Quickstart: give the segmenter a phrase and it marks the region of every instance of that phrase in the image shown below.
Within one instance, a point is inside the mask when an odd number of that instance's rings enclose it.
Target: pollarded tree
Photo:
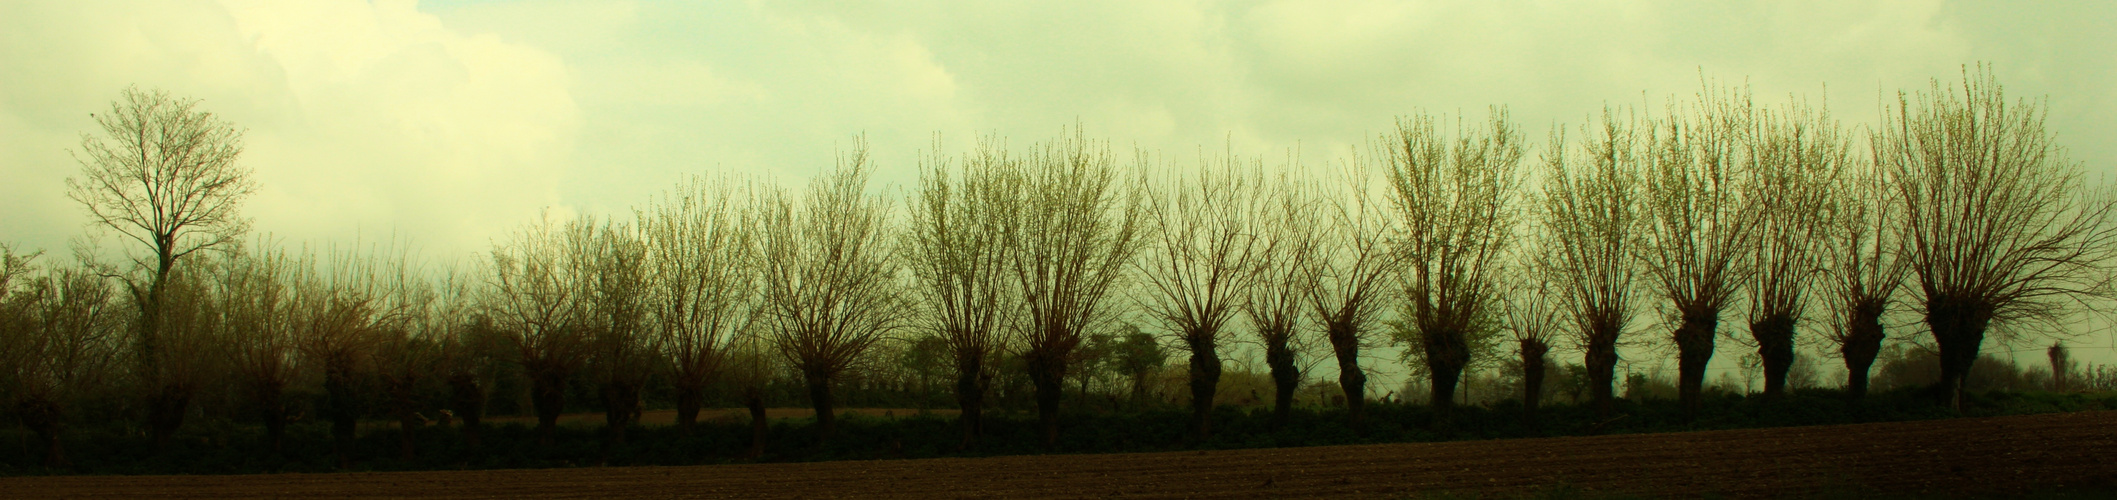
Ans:
[[[1570,146],[1563,132],[1554,133],[1543,156],[1545,167],[1539,217],[1548,238],[1543,258],[1558,293],[1560,308],[1574,338],[1584,352],[1590,396],[1605,419],[1612,410],[1614,366],[1618,360],[1617,345],[1626,332],[1634,310],[1634,286],[1641,274],[1633,257],[1642,224],[1640,173],[1644,161],[1637,123],[1606,108],[1598,128],[1584,128],[1579,144]]]
[[[1017,310],[1014,276],[1009,272],[1007,244],[1016,206],[1007,201],[1021,188],[1020,163],[988,139],[980,143],[976,152],[963,158],[957,178],[947,159],[936,151],[923,167],[916,196],[910,201],[912,225],[906,235],[905,256],[919,289],[927,316],[923,325],[945,344],[952,366],[964,435],[962,447],[975,447],[982,432],[981,413],[988,381],[997,367],[993,359],[1004,347],[1006,323]]]
[[[1314,226],[1315,253],[1303,279],[1309,294],[1307,302],[1324,331],[1337,362],[1339,383],[1347,406],[1349,422],[1359,427],[1365,402],[1367,376],[1360,364],[1361,351],[1377,343],[1372,337],[1387,296],[1391,273],[1397,272],[1406,254],[1391,246],[1398,229],[1387,212],[1366,162],[1353,161],[1341,172],[1340,191],[1322,194],[1329,202],[1321,206],[1326,218]]]
[[[398,420],[400,457],[408,460],[416,456],[415,432],[427,419],[419,412],[424,405],[419,391],[427,381],[450,374],[452,342],[461,337],[472,324],[468,318],[474,314],[474,305],[468,299],[470,284],[464,276],[451,270],[432,275],[400,257],[383,274],[385,303],[382,310],[391,312],[379,321],[371,357],[388,401],[387,411]]]
[[[1759,219],[1752,190],[1747,184],[1756,159],[1751,147],[1756,139],[1757,118],[1747,90],[1723,90],[1707,87],[1688,108],[1671,103],[1667,116],[1649,126],[1642,141],[1647,148],[1641,209],[1645,218],[1640,261],[1662,296],[1665,316],[1677,325],[1671,337],[1678,351],[1678,393],[1687,417],[1697,412],[1706,369],[1714,352],[1723,311],[1750,277],[1749,261]]]
[[[1178,179],[1150,197],[1147,219],[1151,243],[1136,262],[1144,284],[1145,310],[1172,330],[1190,355],[1189,368],[1193,430],[1201,441],[1210,437],[1210,417],[1222,368],[1219,351],[1227,324],[1236,318],[1258,275],[1270,271],[1259,267],[1265,245],[1256,235],[1255,224],[1261,217],[1260,169],[1254,165],[1243,165],[1236,159],[1225,157],[1220,165],[1202,164],[1193,178]]]
[[[890,239],[887,200],[865,193],[869,174],[865,144],[860,142],[851,154],[840,158],[836,169],[812,181],[800,203],[782,191],[770,194],[761,213],[762,300],[773,348],[804,377],[820,430],[820,439],[827,440],[835,428],[831,384],[873,346],[904,326],[903,307],[909,304],[900,294],[895,257]]]
[[[248,229],[248,221],[239,214],[240,202],[254,189],[249,170],[235,164],[242,150],[242,133],[210,112],[198,109],[196,100],[176,99],[167,93],[128,87],[105,115],[93,115],[104,135],[84,134],[75,158],[82,166],[81,176],[67,179],[68,196],[88,210],[94,224],[117,232],[152,254],[132,259],[135,269],[147,275],[125,282],[140,311],[131,349],[137,358],[137,373],[146,393],[149,430],[160,448],[180,425],[199,382],[188,358],[201,353],[170,348],[171,344],[198,344],[198,339],[164,338],[185,332],[164,330],[163,322],[191,320],[195,311],[164,311],[166,289],[182,260],[197,252],[229,245]]]
[[[537,415],[540,441],[549,447],[555,434],[557,417],[563,412],[567,379],[580,368],[589,352],[587,328],[593,257],[591,245],[595,232],[595,222],[585,218],[559,223],[547,220],[515,235],[513,240],[493,250],[487,285],[480,302],[493,327],[508,338],[531,385],[531,399]]]
[[[266,440],[273,453],[282,453],[285,429],[289,417],[285,393],[299,374],[298,341],[295,337],[296,303],[295,263],[282,251],[261,240],[254,248],[237,248],[221,260],[214,285],[215,308],[220,314],[218,344],[225,349],[238,383],[250,398],[266,431]]]
[[[1315,203],[1309,185],[1292,176],[1297,174],[1290,166],[1261,187],[1258,197],[1263,205],[1254,229],[1262,247],[1257,262],[1259,273],[1241,307],[1253,326],[1258,342],[1264,346],[1266,360],[1275,388],[1273,422],[1274,428],[1284,426],[1290,418],[1293,400],[1303,378],[1299,357],[1309,349],[1311,336],[1303,335],[1300,328],[1314,282],[1306,278],[1317,255]]]
[[[2117,201],[2109,185],[2089,187],[2078,163],[2071,162],[2044,128],[2045,106],[2025,101],[2009,102],[1988,68],[1973,73],[1966,69],[1960,93],[1934,81],[1930,93],[1902,94],[1876,140],[1877,161],[1892,175],[1893,197],[1902,216],[1904,258],[1918,286],[1916,294],[1941,357],[1940,393],[1951,407],[1960,407],[1964,380],[1989,329],[1996,325],[2039,320],[2057,322],[2075,306],[2112,296],[2110,262],[2117,254],[2117,224],[2111,220]]]
[[[1786,391],[1787,376],[1795,360],[1796,328],[1806,310],[1808,289],[1821,277],[1834,195],[1848,161],[1850,142],[1825,109],[1812,109],[1800,102],[1791,102],[1780,111],[1763,113],[1751,151],[1754,158],[1752,187],[1758,212],[1749,265],[1750,329],[1763,368],[1765,396],[1778,396]]]
[[[1399,123],[1396,132],[1381,141],[1397,215],[1402,221],[1402,238],[1397,251],[1404,253],[1404,269],[1397,274],[1405,298],[1404,317],[1416,349],[1421,349],[1432,382],[1431,405],[1444,409],[1452,405],[1461,371],[1471,363],[1473,337],[1497,322],[1504,257],[1514,243],[1519,210],[1513,206],[1519,186],[1519,165],[1527,147],[1517,129],[1508,121],[1505,107],[1494,107],[1487,127],[1458,130],[1452,142],[1435,129],[1432,117],[1421,115]]]
[[[1555,338],[1562,326],[1559,291],[1551,278],[1550,272],[1541,262],[1520,262],[1513,275],[1516,285],[1508,289],[1503,301],[1506,320],[1504,324],[1516,344],[1523,381],[1522,401],[1525,421],[1534,427],[1546,374],[1547,358]],[[1529,251],[1517,254],[1527,258],[1539,258],[1547,252],[1541,245],[1529,245]]]
[[[666,375],[676,393],[677,424],[686,434],[694,429],[706,392],[725,364],[731,339],[748,325],[756,308],[756,253],[748,205],[727,179],[709,180],[694,178],[640,214],[640,227],[645,237],[650,281],[649,301],[651,342],[670,369]]]
[[[1869,375],[1886,339],[1883,318],[1910,269],[1901,247],[1903,230],[1894,197],[1892,173],[1874,159],[1887,157],[1885,142],[1874,136],[1869,142],[1872,154],[1849,165],[1833,190],[1828,212],[1829,230],[1822,239],[1825,266],[1823,282],[1833,319],[1826,340],[1835,345],[1847,368],[1846,391],[1854,397],[1863,397],[1869,388]]]
[[[389,288],[374,256],[355,251],[339,251],[329,254],[330,262],[320,262],[312,256],[301,263],[294,274],[294,339],[304,367],[320,371],[325,393],[323,412],[331,423],[335,454],[341,468],[349,467],[359,419],[366,413],[362,376],[372,371],[373,356],[382,329],[397,313]]]
[[[1083,340],[1083,332],[1108,319],[1109,298],[1141,244],[1144,206],[1137,183],[1118,184],[1119,176],[1106,144],[1091,143],[1077,129],[1074,135],[1040,147],[1024,162],[1020,186],[1007,201],[1012,224],[1008,229],[1009,267],[1015,276],[1024,309],[1023,323],[1018,326],[1024,357],[1034,389],[1046,447],[1057,445],[1057,416],[1068,364]]]
[[[606,419],[606,444],[613,447],[623,445],[626,439],[626,429],[635,422],[640,405],[640,392],[653,368],[646,330],[649,319],[649,278],[646,263],[647,247],[630,224],[607,222],[596,230],[589,249],[591,253],[588,316],[591,373],[598,384]]]

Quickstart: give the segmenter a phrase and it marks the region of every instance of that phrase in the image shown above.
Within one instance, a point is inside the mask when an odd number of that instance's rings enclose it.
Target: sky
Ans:
[[[987,135],[1021,148],[1076,126],[1124,151],[1140,147],[1176,165],[1224,152],[1326,166],[1410,113],[1456,114],[1482,121],[1489,106],[1502,105],[1533,139],[1556,126],[1576,126],[1607,105],[1647,105],[1696,92],[1702,79],[1747,83],[1765,103],[1804,95],[1855,127],[1874,122],[1883,97],[1959,80],[1964,65],[1989,62],[2010,95],[2045,100],[2057,141],[2095,177],[2117,172],[2117,6],[2104,2],[1769,1],[1427,2],[1340,0],[1235,1],[1082,0],[1061,2],[413,1],[31,1],[0,3],[0,241],[61,254],[93,232],[63,186],[80,168],[73,155],[92,121],[129,84],[190,98],[246,131],[242,164],[253,170],[259,188],[243,207],[258,231],[297,243],[396,239],[435,259],[473,259],[509,232],[546,214],[623,214],[691,174],[735,173],[798,187],[863,136],[872,150],[879,192],[902,193],[925,151],[962,152]],[[2097,327],[2078,352],[2094,359],[2117,359],[2105,325]]]

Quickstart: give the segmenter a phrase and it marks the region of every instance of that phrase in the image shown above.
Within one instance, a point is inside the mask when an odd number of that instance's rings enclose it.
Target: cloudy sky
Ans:
[[[1879,96],[1959,77],[1963,65],[1988,60],[2012,95],[2048,98],[2050,128],[2092,173],[2117,171],[2117,9],[2107,2],[1760,1],[1406,2],[1357,0],[966,2],[492,1],[28,1],[0,5],[0,240],[61,252],[86,229],[81,209],[64,196],[64,179],[79,169],[70,153],[123,86],[135,84],[189,97],[248,131],[243,164],[254,170],[260,188],[245,208],[258,229],[295,242],[402,237],[437,259],[468,257],[543,211],[607,214],[626,210],[691,173],[739,172],[798,186],[864,133],[885,184],[908,185],[918,154],[939,140],[945,150],[961,151],[988,133],[1027,145],[1077,123],[1119,147],[1156,150],[1174,163],[1195,162],[1200,150],[1330,163],[1407,112],[1466,113],[1477,119],[1489,105],[1505,105],[1534,138],[1555,125],[1577,124],[1606,104],[1654,103],[1696,90],[1703,77],[1750,82],[1759,98],[1826,97],[1834,113],[1855,125],[1873,121]]]

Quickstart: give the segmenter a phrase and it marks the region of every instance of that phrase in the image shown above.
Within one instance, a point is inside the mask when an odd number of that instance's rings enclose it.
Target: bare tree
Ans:
[[[1864,397],[1868,389],[1870,372],[1886,338],[1883,318],[1909,271],[1901,246],[1903,230],[1894,197],[1892,173],[1873,160],[1889,156],[1883,149],[1888,145],[1875,136],[1869,142],[1873,153],[1863,160],[1849,165],[1832,191],[1833,200],[1828,211],[1830,229],[1823,238],[1825,259],[1824,283],[1833,320],[1826,339],[1837,348],[1847,368],[1846,390],[1854,398]]]
[[[1651,125],[1642,141],[1649,149],[1642,207],[1646,220],[1640,261],[1665,301],[1662,312],[1676,326],[1672,339],[1678,351],[1678,393],[1687,418],[1696,414],[1707,366],[1714,352],[1723,310],[1749,279],[1751,249],[1757,234],[1757,209],[1746,182],[1754,165],[1753,145],[1757,118],[1747,90],[1721,90],[1708,86],[1688,110],[1671,103],[1667,117]]]
[[[221,263],[215,286],[216,310],[220,313],[218,344],[225,348],[234,374],[251,399],[265,428],[267,441],[272,453],[282,453],[288,416],[286,393],[298,375],[299,363],[295,333],[296,293],[294,280],[295,264],[281,251],[261,240],[253,248],[232,250]]]
[[[670,367],[666,375],[676,392],[677,424],[686,434],[693,431],[708,388],[725,364],[731,339],[748,324],[755,309],[756,251],[751,234],[748,207],[727,179],[710,180],[694,178],[639,215],[647,247],[652,343]]]
[[[2051,367],[2051,390],[2061,392],[2070,391],[2072,384],[2071,376],[2074,370],[2074,364],[2063,341],[2055,341],[2046,351]]]
[[[1942,370],[1939,391],[1950,406],[1960,408],[1964,380],[1990,327],[2025,321],[2059,321],[2074,306],[2112,297],[2110,263],[2117,252],[2117,226],[2111,219],[2117,200],[2108,184],[2092,187],[2082,177],[2082,165],[2069,161],[2044,128],[2045,105],[2024,101],[2010,103],[1988,68],[1973,73],[1966,67],[1960,93],[1933,81],[1930,93],[1900,94],[1898,106],[1885,119],[1876,158],[1893,176],[1894,197],[1903,216],[1905,256],[1916,282],[1925,320],[1939,350]]]
[[[432,276],[422,267],[413,265],[406,254],[400,254],[382,274],[385,304],[381,309],[392,313],[379,319],[372,357],[385,394],[389,398],[388,411],[398,419],[400,458],[411,459],[416,456],[415,431],[429,420],[419,412],[423,406],[419,400],[421,386],[429,380],[450,374],[450,346],[472,324],[467,320],[475,306],[468,300],[470,282],[463,276],[450,270]]]
[[[1243,164],[1232,156],[1223,158],[1219,165],[1203,164],[1192,178],[1178,179],[1150,197],[1146,214],[1151,241],[1142,258],[1135,261],[1145,286],[1143,303],[1147,312],[1169,326],[1189,353],[1189,386],[1192,398],[1192,428],[1201,441],[1210,437],[1212,408],[1222,370],[1220,353],[1225,325],[1236,319],[1259,274],[1266,244],[1256,236],[1255,226],[1260,217],[1260,166]]]
[[[606,447],[614,447],[625,444],[627,427],[636,422],[640,406],[640,392],[653,368],[646,329],[649,320],[647,247],[628,223],[607,222],[596,230],[590,249],[591,253],[588,316],[591,370],[598,384],[606,418]]]
[[[802,375],[810,394],[822,440],[827,440],[835,428],[831,387],[837,377],[875,345],[903,326],[903,299],[898,295],[897,270],[890,240],[887,201],[865,193],[869,174],[865,142],[857,144],[851,154],[841,157],[836,169],[813,180],[799,204],[784,192],[773,192],[765,202],[760,220],[762,231],[763,302],[774,348]]]
[[[995,367],[994,358],[1005,346],[1004,330],[1017,305],[1006,249],[1015,207],[1006,201],[1020,188],[1019,162],[989,139],[981,142],[976,152],[962,159],[960,179],[953,179],[948,159],[936,151],[923,168],[916,197],[910,201],[912,224],[905,243],[907,261],[921,293],[928,317],[924,325],[946,344],[954,365],[955,387],[964,433],[962,447],[974,448],[983,431],[981,415],[986,389]]]
[[[1752,154],[1754,158],[1752,187],[1758,212],[1749,264],[1750,328],[1762,364],[1765,396],[1779,396],[1787,390],[1787,377],[1795,361],[1796,331],[1808,304],[1808,290],[1821,276],[1835,189],[1849,160],[1850,142],[1826,109],[1813,109],[1796,100],[1777,112],[1765,112],[1760,118]]]
[[[1020,327],[1023,351],[1034,387],[1046,447],[1056,446],[1058,411],[1068,362],[1083,340],[1083,332],[1106,319],[1109,293],[1119,284],[1128,263],[1139,250],[1144,205],[1139,188],[1115,184],[1119,178],[1107,145],[1088,141],[1076,128],[1074,135],[1041,146],[1026,161],[1020,187],[1008,201],[1013,225],[1008,229],[1010,265],[1017,279],[1026,317]]]
[[[1521,217],[1513,202],[1519,187],[1519,165],[1527,147],[1517,129],[1508,121],[1505,107],[1494,107],[1486,128],[1458,130],[1452,142],[1435,130],[1433,117],[1422,115],[1399,122],[1396,132],[1381,141],[1398,218],[1402,218],[1403,238],[1397,251],[1405,253],[1405,267],[1398,275],[1406,298],[1405,321],[1423,354],[1432,383],[1431,405],[1444,409],[1452,405],[1460,374],[1472,360],[1471,337],[1498,323],[1499,288],[1506,255],[1515,239],[1514,222]]]
[[[592,220],[579,219],[560,223],[545,221],[517,234],[512,241],[494,250],[486,295],[481,302],[494,327],[509,338],[518,355],[516,360],[531,380],[531,401],[537,414],[540,439],[546,447],[552,443],[558,417],[563,411],[567,379],[583,364],[589,348],[586,325],[589,288],[585,284],[593,276],[591,247],[596,227]]]
[[[107,113],[93,116],[104,133],[100,137],[84,133],[75,158],[82,166],[81,176],[67,179],[69,197],[87,209],[95,225],[108,228],[145,247],[153,255],[133,258],[134,267],[148,275],[126,283],[140,313],[132,350],[138,357],[138,374],[147,393],[150,430],[159,448],[180,425],[195,388],[193,381],[164,364],[186,364],[167,359],[198,354],[170,351],[167,344],[189,341],[165,338],[164,289],[180,260],[199,251],[228,245],[248,229],[248,222],[239,213],[240,202],[254,189],[247,169],[235,165],[242,149],[242,133],[209,112],[197,109],[197,101],[173,98],[167,92],[126,88]]]
[[[1356,427],[1361,424],[1365,400],[1367,375],[1360,364],[1361,349],[1374,347],[1373,331],[1388,295],[1389,277],[1401,267],[1406,254],[1391,246],[1398,230],[1382,201],[1368,163],[1354,160],[1339,172],[1341,191],[1323,194],[1330,201],[1322,206],[1326,219],[1315,225],[1315,255],[1306,270],[1307,303],[1322,326],[1337,362],[1339,383],[1348,409],[1348,420]]]
[[[85,267],[54,267],[35,272],[31,264],[36,254],[20,255],[0,245],[0,352],[6,352],[0,374],[19,418],[45,450],[45,467],[69,466],[60,437],[64,431],[67,409],[96,387],[106,382],[110,360],[118,351],[117,337],[120,324],[114,292],[107,280]]]
[[[1545,164],[1540,218],[1549,239],[1543,249],[1553,255],[1539,256],[1547,262],[1572,334],[1584,352],[1590,394],[1603,418],[1611,413],[1614,367],[1618,360],[1617,345],[1626,332],[1634,307],[1634,286],[1641,272],[1633,257],[1642,224],[1640,176],[1641,164],[1645,162],[1639,143],[1638,123],[1617,117],[1615,110],[1605,109],[1599,128],[1584,127],[1579,144],[1570,146],[1562,130],[1554,133],[1543,156]],[[1568,154],[1575,147],[1578,155]]]
[[[1289,420],[1293,401],[1303,377],[1299,357],[1310,348],[1310,337],[1301,334],[1302,321],[1314,283],[1307,278],[1316,259],[1317,247],[1315,225],[1320,222],[1315,213],[1318,208],[1308,185],[1295,177],[1295,169],[1291,166],[1280,171],[1272,181],[1262,185],[1257,196],[1263,206],[1254,230],[1262,245],[1257,262],[1259,275],[1241,307],[1253,326],[1259,343],[1265,348],[1266,359],[1275,387],[1273,427],[1283,427]]]
[[[1516,345],[1523,378],[1523,390],[1522,399],[1525,421],[1534,427],[1546,376],[1545,371],[1553,340],[1562,326],[1559,291],[1549,271],[1541,262],[1522,262],[1512,272],[1517,281],[1504,298],[1505,325]],[[1529,258],[1539,258],[1549,251],[1540,244],[1527,246],[1531,251],[1517,254]]]
[[[303,365],[321,371],[325,395],[324,414],[331,422],[335,453],[341,468],[349,467],[359,420],[365,413],[362,374],[370,372],[380,329],[397,313],[388,297],[389,291],[374,256],[356,250],[330,251],[323,262],[311,255],[296,274],[295,337]]]

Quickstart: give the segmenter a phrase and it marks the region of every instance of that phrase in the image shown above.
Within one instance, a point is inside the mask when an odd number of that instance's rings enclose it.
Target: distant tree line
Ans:
[[[763,452],[771,404],[804,399],[828,441],[839,405],[955,406],[966,450],[978,447],[986,409],[1034,409],[1046,447],[1057,444],[1062,403],[1116,410],[1188,402],[1195,437],[1210,437],[1216,404],[1270,402],[1278,426],[1299,398],[1344,407],[1354,429],[1361,423],[1374,350],[1399,345],[1428,404],[1443,412],[1479,387],[1505,386],[1533,422],[1540,403],[1561,397],[1596,405],[1607,419],[1617,397],[1664,392],[1656,378],[1618,372],[1621,346],[1667,346],[1677,362],[1673,394],[1694,417],[1719,342],[1750,348],[1766,399],[1814,382],[1816,362],[1797,353],[1807,345],[1843,360],[1847,395],[1861,397],[1876,384],[1929,383],[1938,404],[1959,406],[1965,389],[2028,387],[2015,367],[2012,382],[1979,379],[1977,360],[1989,337],[2062,339],[2073,314],[2107,307],[2117,240],[2111,185],[2089,183],[2045,128],[2042,102],[2010,99],[1982,66],[1955,85],[1899,93],[1876,128],[1854,131],[1802,98],[1760,105],[1747,88],[1702,81],[1700,93],[1654,110],[1614,107],[1535,146],[1499,106],[1482,118],[1413,114],[1327,168],[1222,154],[1185,168],[1140,151],[1124,157],[1078,129],[1018,151],[989,136],[962,155],[931,150],[903,198],[877,194],[864,142],[798,192],[736,177],[693,177],[625,215],[546,216],[510,234],[478,262],[430,268],[399,247],[289,248],[250,232],[240,205],[256,186],[239,160],[243,133],[196,103],[157,91],[125,90],[73,153],[82,167],[66,188],[101,232],[120,236],[122,261],[82,248],[71,264],[0,246],[0,399],[47,450],[49,465],[66,463],[60,436],[68,422],[122,422],[164,445],[192,417],[256,423],[276,451],[291,421],[328,420],[343,465],[363,418],[397,420],[404,456],[417,454],[412,431],[446,409],[474,448],[489,414],[531,412],[546,443],[567,410],[602,409],[609,445],[621,445],[647,405],[675,408],[676,426],[690,433],[706,407],[744,406],[754,423],[752,454]],[[2080,366],[2056,343],[2041,383],[2057,389],[2108,388],[2108,374]],[[1334,363],[1337,380],[1310,380],[1323,363]],[[1262,367],[1228,359],[1261,351]]]

